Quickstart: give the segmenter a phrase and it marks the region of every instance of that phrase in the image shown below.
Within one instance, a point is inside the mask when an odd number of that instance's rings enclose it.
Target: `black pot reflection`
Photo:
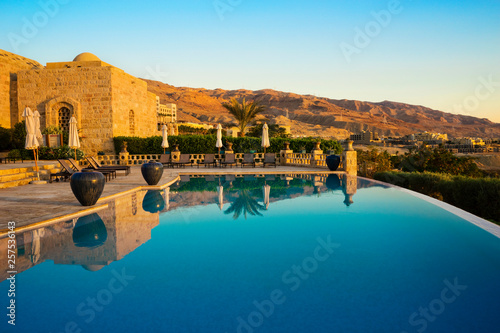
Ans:
[[[145,196],[144,197],[142,205],[143,210],[150,213],[157,213],[161,211],[165,208],[165,202],[161,194],[161,191],[155,190],[148,190]]]
[[[106,242],[107,238],[107,231],[104,223],[100,217],[97,213],[94,213],[89,215],[81,217],[78,219],[73,230],[73,241],[75,246],[79,247],[94,248],[102,245]]]
[[[339,176],[336,174],[329,174],[327,178],[325,184],[326,182],[326,187],[331,190],[336,190],[340,188],[341,186],[341,184]]]

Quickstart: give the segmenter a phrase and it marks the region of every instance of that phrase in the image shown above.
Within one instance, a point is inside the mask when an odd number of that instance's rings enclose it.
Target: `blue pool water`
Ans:
[[[20,272],[16,277],[16,327],[7,324],[9,282],[4,274],[0,286],[2,309],[0,332],[337,332],[498,332],[500,325],[500,241],[497,237],[443,209],[400,190],[356,178],[319,176],[277,177],[228,177],[186,178],[166,191],[156,192],[141,192],[116,199],[107,209],[76,221],[69,221],[20,235],[17,263]]]

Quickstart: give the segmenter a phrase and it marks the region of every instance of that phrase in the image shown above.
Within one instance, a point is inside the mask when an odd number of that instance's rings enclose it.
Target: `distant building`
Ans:
[[[177,108],[176,104],[170,103],[164,104],[160,104],[160,99],[157,95],[156,100],[156,104],[158,119],[158,128],[161,129],[162,125],[172,123],[176,123],[177,121]]]
[[[410,136],[410,140],[415,141],[419,141],[426,142],[431,144],[434,143],[438,144],[439,143],[444,143],[449,140],[448,139],[448,135],[446,134],[429,132],[425,131],[426,132],[411,134]]]
[[[362,133],[354,134],[350,135],[350,139],[355,143],[362,144],[369,144],[375,142],[380,142],[380,139],[377,132],[365,131],[360,132]]]

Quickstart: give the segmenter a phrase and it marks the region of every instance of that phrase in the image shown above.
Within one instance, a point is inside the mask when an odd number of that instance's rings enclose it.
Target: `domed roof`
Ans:
[[[101,61],[97,56],[91,53],[85,52],[76,56],[73,60],[74,61]]]

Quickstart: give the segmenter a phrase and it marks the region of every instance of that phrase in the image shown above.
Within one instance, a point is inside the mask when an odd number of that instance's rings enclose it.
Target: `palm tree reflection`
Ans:
[[[238,196],[235,201],[231,203],[231,205],[228,209],[224,211],[224,214],[229,214],[233,213],[233,219],[238,219],[241,214],[244,213],[245,220],[247,218],[247,214],[261,216],[263,215],[259,212],[266,209],[265,205],[259,203],[251,194],[249,190],[245,189],[246,190],[240,190]]]

